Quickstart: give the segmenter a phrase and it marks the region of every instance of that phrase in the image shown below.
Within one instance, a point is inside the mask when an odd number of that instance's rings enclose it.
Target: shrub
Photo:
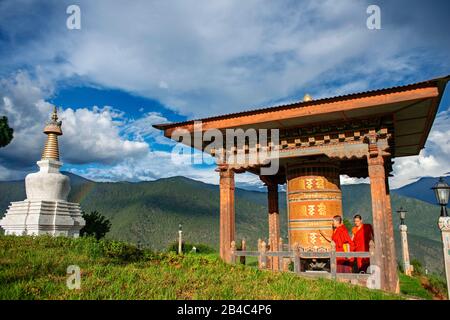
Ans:
[[[447,293],[447,287],[446,280],[440,276],[435,274],[432,274],[428,276],[428,278],[429,282],[432,289],[432,292],[437,295],[444,297],[444,298],[448,296]]]
[[[403,263],[402,263],[399,261],[397,261],[397,267],[399,272],[404,273],[404,267]]]
[[[111,227],[111,223],[109,219],[108,219],[102,215],[97,211],[92,211],[91,213],[87,214],[83,212],[82,214],[86,224],[80,231],[80,236],[94,236],[98,240],[104,237]]]
[[[124,262],[130,262],[137,261],[141,260],[144,256],[144,251],[139,249],[134,245],[129,244],[117,241],[109,240],[101,240],[99,243],[101,248],[104,255],[110,258],[117,259]]]
[[[411,262],[411,264],[413,267],[413,273],[416,275],[422,275],[424,272],[422,264],[419,260],[415,259],[414,258]]]
[[[9,127],[8,122],[8,118],[4,116],[2,117],[0,117],[0,147],[4,147],[10,143],[13,138],[13,129]]]

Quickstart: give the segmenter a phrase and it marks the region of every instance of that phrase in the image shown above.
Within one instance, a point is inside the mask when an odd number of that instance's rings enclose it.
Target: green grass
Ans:
[[[430,300],[433,298],[432,294],[422,286],[419,278],[406,276],[406,275],[402,273],[399,275],[400,283],[401,293],[407,295]]]
[[[293,274],[262,271],[250,266],[224,264],[215,254],[190,254],[179,256],[173,253],[155,253],[139,250],[133,246],[113,241],[97,241],[91,238],[72,239],[66,238],[0,236],[0,299],[398,299],[403,297],[322,279],[315,280],[302,278]],[[66,285],[67,276],[66,272],[68,265],[78,265],[81,269],[81,288],[77,290],[69,290]]]

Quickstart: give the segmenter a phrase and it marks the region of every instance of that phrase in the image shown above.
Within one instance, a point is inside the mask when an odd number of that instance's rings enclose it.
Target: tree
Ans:
[[[82,215],[86,223],[86,224],[80,231],[80,236],[94,236],[98,240],[104,237],[111,227],[111,223],[109,219],[102,215],[97,211],[92,211],[87,214],[83,212]]]
[[[13,137],[13,129],[9,127],[8,122],[8,118],[4,116],[2,117],[0,117],[0,147],[4,147],[9,144]]]

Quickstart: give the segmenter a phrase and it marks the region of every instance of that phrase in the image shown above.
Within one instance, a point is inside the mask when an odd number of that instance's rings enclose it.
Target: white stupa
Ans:
[[[59,161],[58,135],[62,135],[61,126],[62,122],[58,120],[57,112],[55,106],[50,122],[44,127],[44,133],[48,135],[41,160],[36,163],[40,168],[39,172],[28,174],[25,180],[26,193],[27,199],[19,202],[12,202],[8,209],[4,218],[0,220],[0,226],[5,230],[5,234],[10,235],[38,235],[47,234],[55,236],[63,236],[78,237],[80,229],[86,224],[82,217],[79,203],[72,203],[67,201],[68,195],[70,191],[70,181],[69,177],[61,174],[59,170],[63,163]]]

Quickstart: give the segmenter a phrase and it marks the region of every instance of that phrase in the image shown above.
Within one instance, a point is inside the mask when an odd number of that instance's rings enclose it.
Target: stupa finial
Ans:
[[[47,140],[43,151],[41,160],[47,160],[51,159],[54,160],[59,161],[59,155],[58,136],[62,134],[61,126],[63,121],[58,121],[57,109],[55,105],[51,118],[51,119],[46,125],[43,132],[47,135]]]
[[[53,111],[51,118],[55,123],[58,119],[57,113],[57,109],[55,105]]]

